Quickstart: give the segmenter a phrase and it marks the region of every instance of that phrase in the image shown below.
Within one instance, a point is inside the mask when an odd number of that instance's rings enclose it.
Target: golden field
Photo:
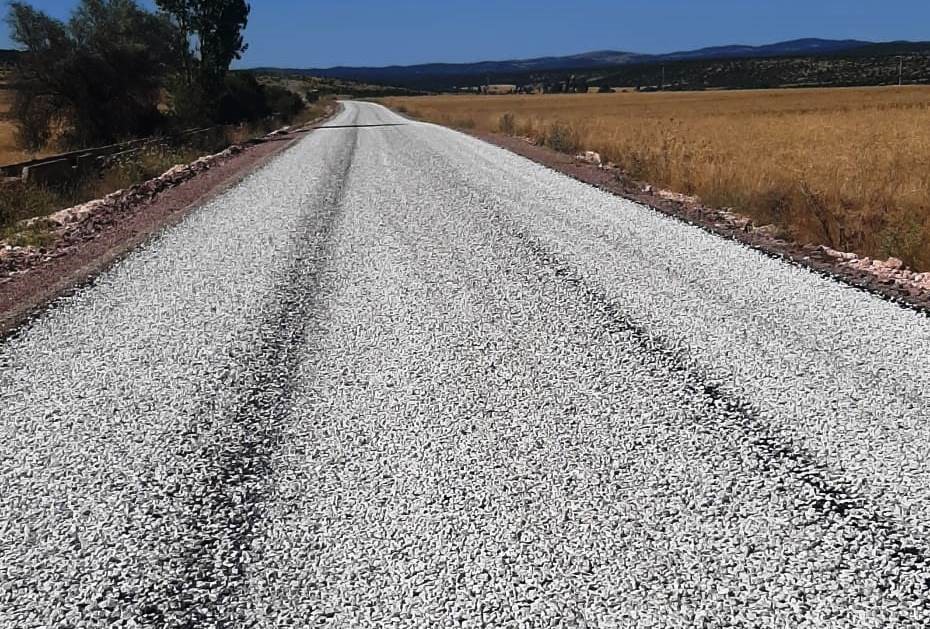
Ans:
[[[753,218],[757,225],[774,224],[794,240],[823,244],[873,257],[897,256],[916,269],[930,271],[930,88],[926,87],[865,88],[673,93],[638,93],[542,95],[405,97],[384,99],[385,104],[425,120],[458,127],[527,136],[563,151],[592,150],[621,167],[629,176],[675,191],[700,197],[708,206],[733,208]]]

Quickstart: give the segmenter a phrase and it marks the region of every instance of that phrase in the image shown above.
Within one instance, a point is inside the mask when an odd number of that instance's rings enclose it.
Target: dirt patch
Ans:
[[[907,307],[930,314],[930,273],[916,273],[904,267],[899,259],[873,260],[814,244],[803,244],[781,238],[777,229],[770,225],[758,226],[749,218],[727,210],[705,207],[697,198],[657,189],[650,185],[630,178],[614,165],[602,162],[599,155],[589,152],[579,155],[561,153],[527,139],[499,134],[473,133],[475,137],[511,151],[583,182],[650,207],[660,212],[720,236],[743,243],[764,253],[802,266]]]
[[[231,147],[221,153],[173,168],[160,177],[94,201],[33,220],[52,233],[52,243],[46,247],[13,247],[0,245],[0,336],[7,336],[54,299],[86,282],[163,228],[178,223],[189,212],[230,187],[311,132],[306,128],[325,119],[321,118],[300,129],[275,133],[259,140]]]

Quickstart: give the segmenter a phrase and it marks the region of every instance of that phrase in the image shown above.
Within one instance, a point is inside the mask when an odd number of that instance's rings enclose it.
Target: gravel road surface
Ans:
[[[92,284],[61,300],[0,345],[0,627],[298,628],[303,627],[927,627],[930,618],[930,318],[690,227],[451,130],[405,120],[374,104],[347,103],[344,113],[263,168],[122,260]]]

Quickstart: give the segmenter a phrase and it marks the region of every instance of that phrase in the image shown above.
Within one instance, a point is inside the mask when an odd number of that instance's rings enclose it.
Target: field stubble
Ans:
[[[706,205],[732,208],[751,217],[757,225],[774,224],[793,240],[818,243],[872,257],[898,257],[917,270],[930,270],[930,87],[781,90],[731,92],[582,94],[578,95],[448,96],[385,99],[386,104],[421,119],[457,127],[526,136],[560,151],[594,150],[624,170],[629,176],[681,193],[699,196]]]

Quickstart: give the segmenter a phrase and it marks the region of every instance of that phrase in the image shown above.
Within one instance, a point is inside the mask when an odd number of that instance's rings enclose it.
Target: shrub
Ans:
[[[157,108],[162,86],[171,62],[172,27],[166,19],[143,10],[131,0],[81,0],[68,23],[54,19],[22,2],[11,2],[8,19],[12,39],[25,50],[13,78],[18,87],[13,113],[20,125],[20,137],[27,146],[36,147],[47,142],[57,128],[62,128],[62,143],[72,146],[84,146],[109,142],[129,137],[149,134],[162,120]]]
[[[264,86],[266,104],[271,113],[279,115],[286,122],[290,122],[305,108],[305,104],[302,98],[294,92],[279,86]]]
[[[513,113],[507,112],[502,115],[499,121],[498,128],[501,133],[512,135],[515,133],[516,129],[515,117]]]
[[[168,91],[170,95],[171,122],[175,127],[184,129],[209,125],[212,121],[212,117],[206,103],[206,98],[200,84],[187,82],[182,76],[177,75],[170,78],[168,84]]]
[[[225,80],[225,89],[218,102],[216,117],[216,121],[222,124],[229,124],[244,121],[254,121],[268,116],[271,112],[267,103],[263,86],[256,79],[251,73],[237,72],[227,76]]]
[[[38,94],[36,89],[23,89],[18,92],[14,98],[11,111],[12,117],[17,121],[16,130],[16,139],[19,146],[31,151],[36,151],[47,145],[51,139],[54,122],[58,117],[54,100],[46,95]]]
[[[0,228],[8,227],[18,221],[49,213],[64,206],[62,205],[64,196],[61,192],[42,187],[17,182],[0,186]]]
[[[305,108],[304,100],[292,91],[273,85],[261,85],[252,73],[245,72],[235,72],[227,76],[225,82],[225,90],[219,101],[217,110],[216,121],[223,124],[229,124],[241,122],[254,122],[278,113],[286,123],[290,121]]]
[[[561,122],[555,122],[549,126],[545,133],[544,140],[544,144],[557,151],[567,153],[571,153],[578,149],[579,143],[579,139],[577,131],[571,125]]]
[[[203,154],[202,150],[187,146],[175,147],[163,144],[157,144],[146,147],[138,152],[126,155],[112,163],[97,176],[88,177],[60,188],[50,188],[17,182],[0,187],[0,238],[10,234],[10,226],[21,220],[47,215],[57,210],[85,202],[148,180],[161,174],[176,164],[189,163]]]
[[[188,147],[175,147],[164,144],[153,144],[112,163],[97,177],[87,180],[81,188],[79,196],[84,199],[98,198],[117,190],[126,188],[161,175],[174,165],[189,163],[201,155],[203,151]]]

